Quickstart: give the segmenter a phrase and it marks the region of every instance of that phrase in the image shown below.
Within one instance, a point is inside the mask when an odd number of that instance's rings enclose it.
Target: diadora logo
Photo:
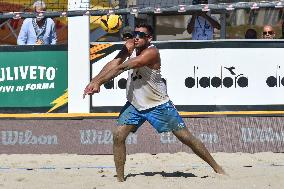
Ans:
[[[127,79],[123,78],[119,79],[114,78],[116,79],[113,79],[105,83],[104,86],[106,89],[126,89]]]
[[[113,79],[109,81],[104,84],[105,89],[126,89],[127,81],[127,79],[123,78],[118,79],[116,78],[114,79]],[[132,76],[134,75],[130,75],[133,77],[131,77],[133,82],[134,82],[142,78],[142,76],[138,75]],[[162,78],[162,80],[166,85],[167,83],[167,82],[165,78]]]
[[[239,87],[243,88],[248,87],[248,77],[247,77],[243,74],[238,74],[235,67],[233,66],[229,67],[225,67],[221,66],[220,72],[219,76],[215,75],[211,76],[203,76],[199,74],[199,67],[194,65],[193,70],[193,77],[187,77],[185,80],[185,86],[188,88],[195,88],[193,87],[200,88],[198,87],[207,88],[213,87],[216,88],[229,88],[233,87],[235,88]]]
[[[279,69],[280,71],[280,67],[278,64],[277,67],[276,71],[275,76],[270,76],[266,79],[266,83],[268,87],[280,87],[284,86],[284,77],[280,76]]]

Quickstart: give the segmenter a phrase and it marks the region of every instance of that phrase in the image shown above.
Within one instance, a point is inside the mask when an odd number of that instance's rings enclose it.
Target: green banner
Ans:
[[[67,51],[48,51],[32,51],[0,52],[0,107],[51,107],[55,106],[54,100],[58,99],[65,94],[67,87],[68,70],[67,65]]]

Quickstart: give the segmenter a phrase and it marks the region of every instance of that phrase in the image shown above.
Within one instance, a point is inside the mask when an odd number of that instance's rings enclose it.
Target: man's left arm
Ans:
[[[212,27],[217,29],[220,30],[221,29],[221,25],[214,19],[210,16],[208,14],[204,13],[203,15],[202,13],[202,17],[206,19],[212,26]]]
[[[26,18],[25,20],[24,20],[19,33],[17,40],[17,45],[26,45],[28,36],[27,37],[28,33],[28,26],[29,24]]]
[[[57,42],[57,38],[56,27],[54,21],[52,21],[51,26],[51,40],[50,44],[53,45],[55,45]]]

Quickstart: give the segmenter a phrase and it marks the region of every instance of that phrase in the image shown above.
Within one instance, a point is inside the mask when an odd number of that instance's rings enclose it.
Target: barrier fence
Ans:
[[[284,1],[250,1],[246,2],[226,1],[213,1],[213,3],[205,4],[192,4],[192,1],[165,1],[167,2],[159,1],[138,1],[137,3],[124,1],[114,1],[111,4],[110,1],[94,1],[96,2],[88,1],[78,1],[80,5],[76,5],[77,9],[68,10],[67,5],[67,1],[57,1],[57,3],[53,3],[51,2],[46,5],[50,7],[48,11],[40,13],[36,13],[31,9],[32,1],[27,2],[26,4],[19,1],[9,1],[1,0],[0,4],[9,4],[2,7],[2,14],[0,14],[0,19],[15,19],[35,17],[39,16],[50,17],[64,17],[85,16],[83,15],[92,16],[100,16],[108,14],[117,14],[121,15],[134,14],[134,15],[141,14],[175,14],[187,14],[194,11],[212,11],[216,13],[223,13],[239,9],[245,9],[256,10],[262,8],[269,8],[282,9],[284,6]],[[72,0],[68,2],[70,7],[72,7],[71,3],[76,2],[76,0]]]
[[[112,130],[116,123],[115,119],[86,119],[82,120],[26,120],[22,121],[16,120],[0,120],[0,153],[11,154],[21,154],[25,153],[40,154],[70,153],[77,154],[112,154]],[[284,152],[284,136],[283,117],[221,117],[219,118],[184,118],[185,122],[194,135],[203,142],[210,152],[243,152],[252,153],[268,151],[277,152]],[[150,153],[154,154],[161,153],[173,153],[182,151],[192,153],[190,149],[181,143],[170,133],[157,134],[151,126],[147,123],[142,126],[136,133],[129,135],[126,141],[127,149],[127,153]]]
[[[155,42],[154,44],[159,50],[161,56],[162,66],[161,66],[163,78],[167,86],[169,96],[179,111],[188,112],[221,112],[226,115],[226,111],[283,111],[283,102],[282,98],[284,81],[283,76],[282,63],[276,60],[281,59],[282,50],[284,46],[283,41],[221,41],[199,41],[198,42],[186,41]],[[112,112],[119,111],[120,107],[124,105],[125,101],[125,91],[128,74],[125,72],[102,86],[100,93],[92,95],[92,112]],[[122,45],[118,44],[95,44],[91,49],[93,59],[92,70],[92,78],[98,73],[106,63],[115,57]]]
[[[60,98],[64,99],[64,95],[68,87],[67,84],[67,46],[49,46],[48,48],[32,46],[4,46],[0,48],[0,58],[1,62],[0,71],[0,94],[1,98],[0,109],[0,113],[20,113],[27,112],[31,113],[38,112],[49,112],[55,110],[58,104],[64,105],[68,102],[60,99]]]
[[[182,111],[184,116],[201,115],[214,115],[218,114],[223,115],[229,114],[248,115],[250,111],[255,116],[259,110],[260,115],[268,114],[273,116],[273,112],[278,115],[284,110],[283,105],[284,75],[282,63],[275,60],[281,60],[281,56],[284,45],[284,41],[221,41],[201,41],[197,42],[187,41],[153,42],[160,50],[162,61],[162,74],[167,85],[169,95],[179,111]],[[79,70],[67,64],[67,46],[2,46],[0,50],[0,57],[2,62],[0,69],[0,112],[9,113],[82,113],[115,113],[110,116],[115,117],[125,102],[125,93],[127,73],[122,74],[101,87],[101,92],[92,96],[91,101],[82,98],[83,91],[85,84],[80,82],[76,83],[70,82],[67,87],[68,77],[73,79],[84,77],[83,68]],[[89,77],[94,77],[107,62],[115,57],[123,43],[96,43],[90,47],[91,70],[84,70],[93,74]],[[79,97],[67,100],[68,88],[82,88],[75,91]],[[82,107],[81,101],[86,104],[87,112],[79,112]],[[70,102],[77,105],[66,110]],[[80,66],[80,59],[75,64]],[[275,61],[270,60],[272,55]],[[83,82],[87,84],[89,79]]]

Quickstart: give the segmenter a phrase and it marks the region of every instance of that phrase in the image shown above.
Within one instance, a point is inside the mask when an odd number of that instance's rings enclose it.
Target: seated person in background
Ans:
[[[257,39],[257,34],[256,30],[252,29],[248,29],[245,34],[245,39]]]
[[[187,26],[187,30],[189,34],[192,34],[192,39],[195,40],[212,40],[213,38],[214,28],[220,30],[221,28],[220,24],[217,21],[215,17],[211,16],[209,12],[197,12],[193,14],[192,17]],[[196,0],[192,2],[194,3],[192,4],[208,4],[208,0]]]
[[[20,45],[47,45],[52,44],[52,45],[56,44],[57,38],[55,25],[54,21],[50,18],[36,17],[38,18],[26,18],[23,23],[17,40],[17,44]],[[41,0],[40,1],[36,1],[33,5],[33,7],[36,13],[38,13],[42,12],[46,10],[46,6],[44,2]]]
[[[127,26],[123,28],[121,33],[121,37],[123,41],[125,41],[129,39],[132,39],[133,37],[133,29],[129,26]]]
[[[275,32],[273,30],[272,26],[268,25],[265,25],[263,28],[263,33],[262,38],[265,39],[274,39],[275,37]]]

